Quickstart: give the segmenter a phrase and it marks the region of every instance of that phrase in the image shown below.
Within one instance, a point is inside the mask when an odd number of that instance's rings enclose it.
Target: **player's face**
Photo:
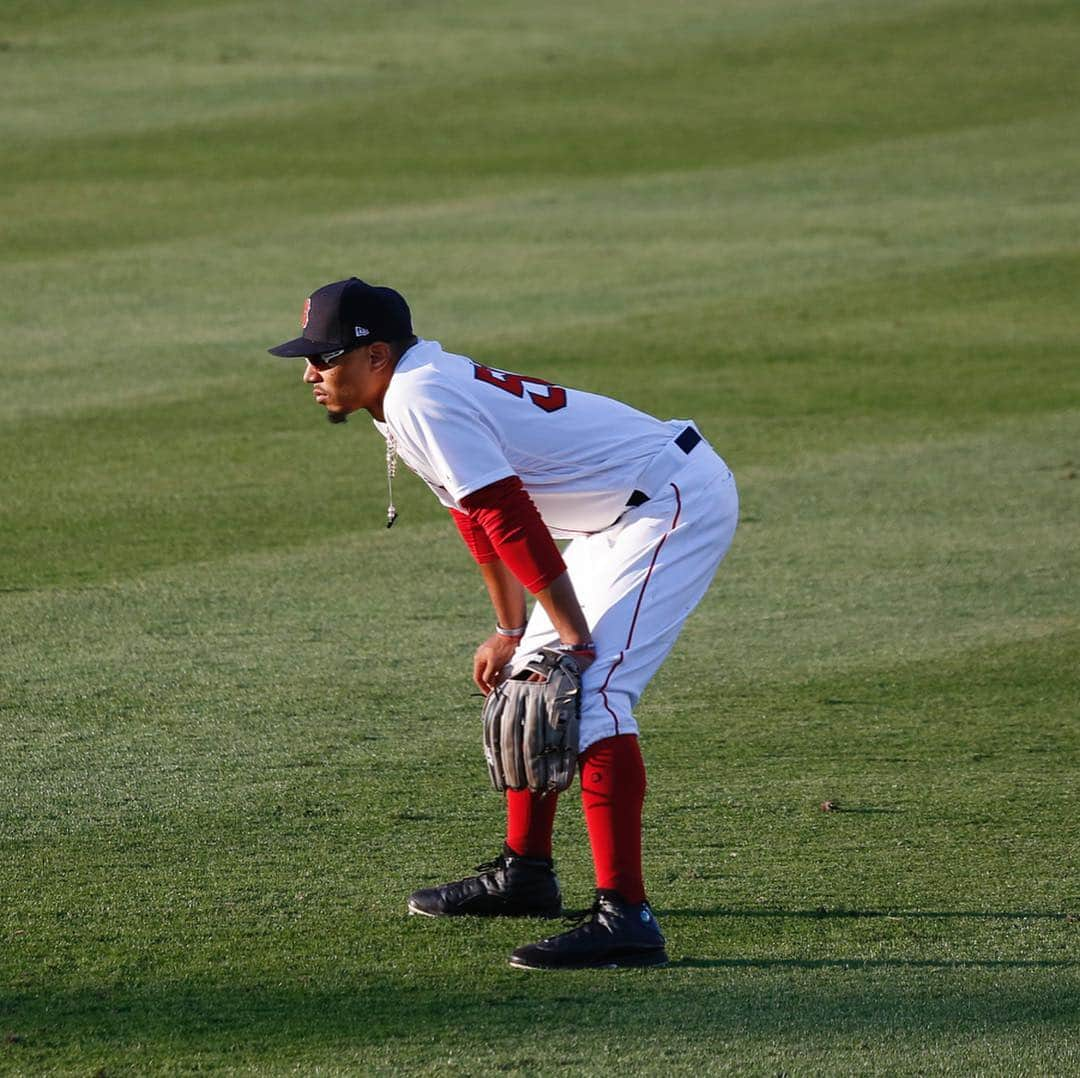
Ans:
[[[371,385],[371,365],[369,361],[370,346],[363,346],[325,364],[316,357],[307,357],[303,381],[311,385],[314,400],[326,408],[328,415],[343,417],[369,405]]]

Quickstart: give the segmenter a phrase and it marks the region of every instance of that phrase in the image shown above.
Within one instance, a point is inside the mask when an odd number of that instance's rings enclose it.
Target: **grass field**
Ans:
[[[1067,1074],[1080,1072],[1080,14],[1074,0],[734,0],[410,3],[6,0],[0,34],[3,369],[0,446],[0,1072],[15,1074]],[[263,350],[292,334],[306,293],[352,272],[408,295],[419,333],[486,362],[613,394],[665,418],[693,416],[738,475],[745,514],[729,561],[639,710],[649,781],[646,876],[674,961],[666,971],[529,976],[506,968],[508,951],[544,932],[542,923],[441,923],[403,915],[410,889],[461,874],[498,851],[502,807],[485,782],[468,661],[491,621],[481,584],[444,514],[412,476],[400,482],[398,527],[386,532],[380,439],[363,420],[330,428],[288,364]],[[587,905],[593,883],[579,806],[569,795],[557,821],[557,857],[569,905]]]

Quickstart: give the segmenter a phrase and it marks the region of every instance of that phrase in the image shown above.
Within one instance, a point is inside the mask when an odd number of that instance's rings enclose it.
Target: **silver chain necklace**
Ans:
[[[386,439],[386,465],[388,489],[387,528],[392,527],[398,515],[393,499],[392,483],[397,471],[397,446],[396,439],[392,433],[387,430]]]

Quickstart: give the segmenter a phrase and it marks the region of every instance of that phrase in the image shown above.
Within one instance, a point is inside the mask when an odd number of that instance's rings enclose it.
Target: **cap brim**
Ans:
[[[314,341],[302,336],[267,350],[269,353],[281,357],[300,357],[312,355],[318,355],[339,350],[342,346],[338,344]]]

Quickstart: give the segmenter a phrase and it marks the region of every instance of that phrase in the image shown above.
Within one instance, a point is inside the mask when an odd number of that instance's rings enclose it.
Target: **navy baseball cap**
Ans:
[[[391,288],[372,285],[353,277],[318,288],[305,302],[301,318],[302,336],[267,350],[272,354],[283,357],[316,356],[331,358],[374,341],[391,341],[412,336],[411,314],[404,297]]]

